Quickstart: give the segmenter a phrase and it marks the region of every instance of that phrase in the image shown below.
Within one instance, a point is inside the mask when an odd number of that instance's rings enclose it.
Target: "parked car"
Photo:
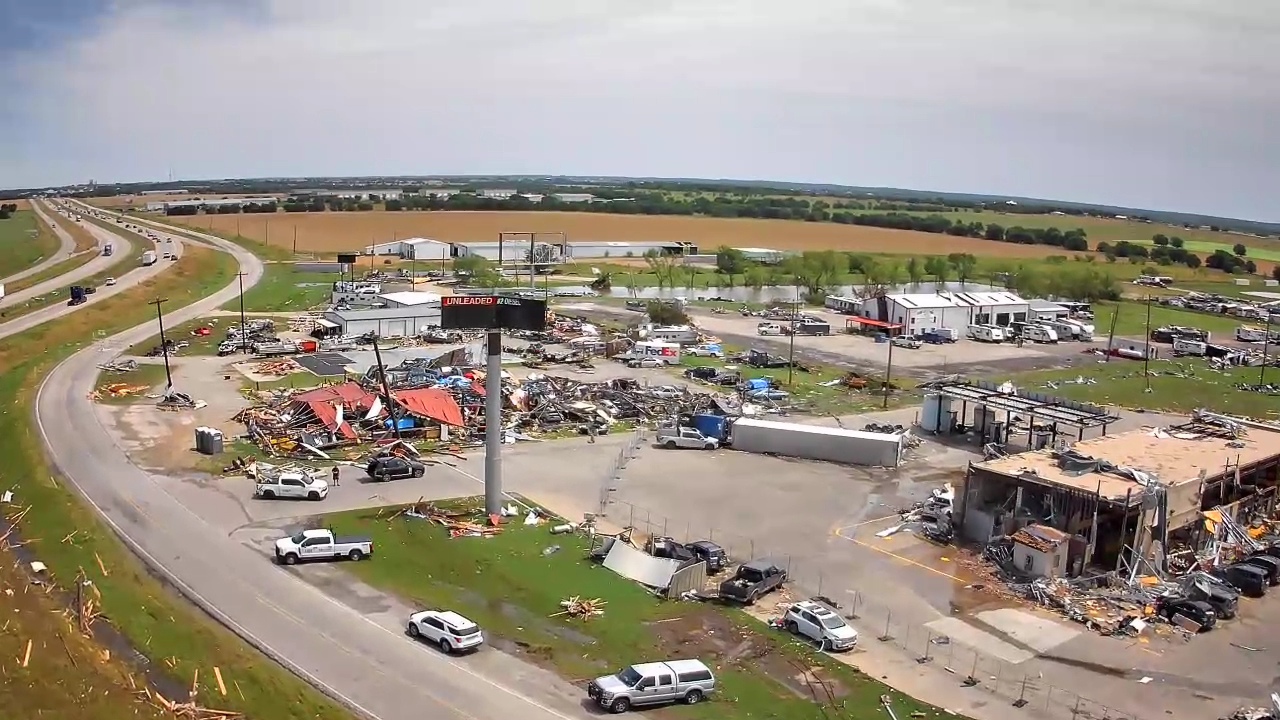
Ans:
[[[255,496],[265,499],[287,498],[317,501],[324,499],[327,495],[329,488],[328,482],[320,478],[294,472],[287,472],[273,478],[261,478],[255,485]]]
[[[664,362],[656,358],[639,358],[627,361],[626,365],[629,368],[660,368],[665,366]]]
[[[1217,583],[1211,584],[1206,583],[1204,587],[1198,584],[1193,584],[1190,588],[1187,599],[1203,601],[1209,604],[1214,610],[1217,617],[1224,620],[1229,620],[1235,617],[1238,611],[1239,593],[1228,587]]]
[[[373,544],[371,539],[362,537],[348,537],[336,536],[331,530],[323,529],[302,530],[289,537],[278,539],[274,545],[276,560],[286,565],[292,565],[304,560],[329,560],[343,558],[359,561],[373,555]]]
[[[685,378],[706,381],[711,381],[721,372],[716,368],[708,366],[696,366],[685,370],[683,374]]]
[[[787,580],[787,572],[767,560],[753,560],[739,566],[734,576],[720,584],[719,593],[722,599],[740,602],[747,605],[754,604],[758,598],[783,586]]]
[[[1235,564],[1214,570],[1211,574],[1237,590],[1245,596],[1257,598],[1265,596],[1268,585],[1268,578],[1266,572],[1254,566]]]
[[[723,357],[723,350],[716,346],[704,346],[700,345],[685,349],[683,352],[687,355],[695,357],[710,357],[714,358]]]
[[[858,633],[842,618],[828,607],[810,599],[792,604],[783,617],[783,625],[789,632],[807,637],[820,645],[822,649],[840,651],[852,649],[858,643]]]
[[[750,400],[779,402],[784,401],[790,398],[790,394],[784,391],[774,388],[763,388],[756,390],[752,390],[745,393],[745,397]]]
[[[1265,554],[1256,554],[1241,561],[1238,564],[1256,567],[1262,570],[1266,573],[1269,586],[1275,586],[1280,585],[1280,558],[1276,558]]]
[[[699,660],[676,660],[672,661],[644,663],[629,666],[612,675],[596,678],[587,685],[588,696],[604,708],[615,714],[627,712],[630,708],[671,703],[681,701],[687,704],[696,704],[715,691],[716,685],[715,677],[709,668]]]
[[[922,342],[914,337],[900,335],[893,338],[891,342],[894,346],[911,349],[918,349],[922,347]]]
[[[708,574],[716,574],[727,568],[729,561],[727,553],[720,545],[708,540],[700,540],[688,543],[684,546],[697,558],[705,562]]]
[[[648,392],[653,397],[661,399],[672,399],[682,397],[685,393],[684,389],[673,386],[655,386],[649,388]]]
[[[680,448],[713,450],[718,448],[720,441],[705,435],[695,428],[682,427],[678,428],[660,428],[657,437],[657,441],[659,445],[668,449]]]
[[[1160,603],[1157,608],[1157,613],[1162,617],[1171,620],[1177,615],[1181,615],[1200,626],[1201,631],[1207,631],[1213,628],[1217,619],[1214,609],[1208,602],[1193,600],[1177,599]]]
[[[412,459],[392,456],[373,458],[365,469],[370,478],[381,481],[413,477],[418,478],[423,477],[425,473],[425,467],[422,463]]]
[[[407,624],[407,633],[413,638],[428,641],[438,646],[443,653],[450,654],[461,651],[478,649],[484,642],[483,633],[477,624],[455,612],[447,610],[423,610],[410,615]]]

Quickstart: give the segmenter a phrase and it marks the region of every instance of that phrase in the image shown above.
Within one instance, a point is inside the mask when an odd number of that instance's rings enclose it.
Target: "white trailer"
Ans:
[[[904,435],[878,433],[748,418],[741,418],[734,422],[731,433],[732,447],[738,451],[773,454],[782,456],[866,466],[896,467],[901,459]]]
[[[157,257],[155,250],[147,250],[142,255],[141,261],[144,266],[149,266],[155,264]]]
[[[1006,329],[998,326],[984,325],[970,325],[967,330],[967,334],[970,339],[983,342],[1002,342],[1008,338]]]
[[[1238,326],[1235,332],[1236,340],[1242,342],[1263,342],[1267,340],[1267,330],[1258,328],[1245,326]]]
[[[1058,335],[1055,330],[1047,326],[1041,325],[1029,325],[1024,327],[1022,335],[1024,339],[1039,343],[1057,343],[1059,339]]]
[[[1206,354],[1207,350],[1207,344],[1201,341],[1178,338],[1174,338],[1172,345],[1172,349],[1175,355],[1185,355],[1202,356]]]

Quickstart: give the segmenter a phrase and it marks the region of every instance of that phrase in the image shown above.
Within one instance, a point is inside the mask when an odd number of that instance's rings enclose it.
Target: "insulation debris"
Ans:
[[[134,397],[144,395],[149,390],[149,386],[145,385],[133,385],[126,383],[109,383],[99,386],[95,391],[91,392],[89,397],[94,400],[101,400],[105,398],[117,398]]]
[[[584,599],[578,596],[573,596],[560,602],[560,606],[563,610],[553,614],[549,617],[565,616],[584,620],[604,615],[604,606],[608,603],[600,598],[590,599]]]

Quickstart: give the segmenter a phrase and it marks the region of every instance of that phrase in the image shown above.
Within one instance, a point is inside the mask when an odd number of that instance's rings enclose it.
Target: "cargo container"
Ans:
[[[734,450],[865,466],[897,467],[901,459],[904,435],[877,433],[820,426],[744,418],[733,423],[730,435]]]

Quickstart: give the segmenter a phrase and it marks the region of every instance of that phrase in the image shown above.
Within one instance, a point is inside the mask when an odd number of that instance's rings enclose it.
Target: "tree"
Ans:
[[[919,258],[913,256],[908,259],[905,267],[905,271],[911,284],[913,285],[919,285],[926,273],[924,265]]]
[[[941,285],[947,282],[952,268],[945,258],[938,256],[931,256],[925,260],[925,272],[934,278],[935,282]]]
[[[1233,252],[1236,256],[1241,257],[1245,256],[1247,252],[1247,249],[1245,245],[1241,243],[1238,243],[1233,246]]]
[[[953,253],[948,256],[948,262],[955,268],[957,277],[961,284],[966,283],[973,275],[977,265],[977,258],[971,254],[965,253]]]
[[[1160,246],[1168,246],[1170,242],[1168,237],[1163,234],[1157,234],[1152,237],[1153,245]]]
[[[655,300],[648,303],[646,308],[648,316],[651,322],[657,325],[683,325],[689,323],[689,318],[677,304]]]
[[[649,269],[655,276],[659,289],[666,287],[676,287],[676,274],[679,268],[679,261],[676,256],[665,254],[655,249],[646,252],[643,257]]]
[[[740,250],[726,246],[722,246],[716,250],[716,265],[719,272],[731,275],[744,273],[749,264],[746,255]]]
[[[768,279],[767,272],[761,267],[757,265],[752,265],[745,270],[744,277],[744,285],[758,291],[764,286]]]
[[[1273,279],[1280,280],[1280,265],[1274,265],[1271,274]]]
[[[1182,248],[1184,245],[1184,241],[1181,237],[1174,236],[1170,238],[1170,245],[1175,248]]]
[[[503,280],[500,274],[491,262],[485,258],[475,255],[468,255],[456,259],[453,263],[455,273],[463,275],[467,278],[467,283],[473,286],[482,287],[497,287],[503,285]]]
[[[1244,267],[1245,271],[1250,274],[1256,274],[1257,270],[1256,262],[1249,260],[1245,262]]]
[[[987,225],[984,232],[984,238],[988,240],[997,241],[1005,241],[1005,229],[1000,225],[992,223]]]
[[[805,288],[809,295],[815,296],[821,293],[847,271],[848,260],[837,251],[806,251],[789,257],[784,262],[784,271],[792,277],[797,285]]]

